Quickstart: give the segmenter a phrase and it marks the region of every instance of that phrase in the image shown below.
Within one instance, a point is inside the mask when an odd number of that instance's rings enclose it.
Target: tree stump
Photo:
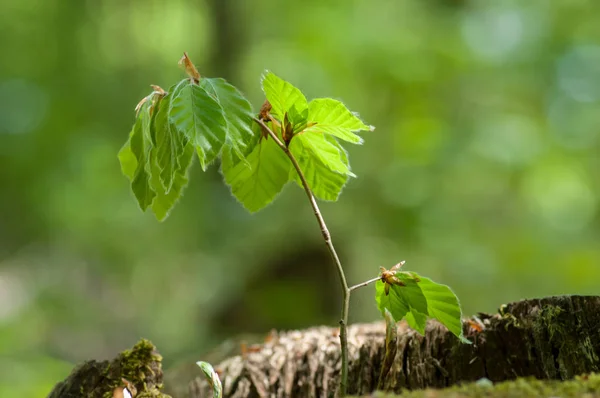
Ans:
[[[357,395],[369,394],[378,389],[398,393],[406,389],[443,388],[462,382],[474,381],[484,378],[497,382],[530,376],[540,379],[566,380],[580,374],[600,371],[600,297],[588,296],[561,296],[521,301],[505,305],[494,315],[482,314],[463,322],[464,334],[473,344],[463,344],[444,327],[435,321],[429,321],[424,337],[409,328],[403,321],[399,323],[393,363],[385,365],[385,323],[351,325],[349,329],[349,393]],[[260,346],[251,346],[244,355],[229,358],[215,366],[222,379],[225,396],[238,398],[271,397],[320,397],[335,396],[340,375],[340,348],[337,328],[318,327],[305,330],[279,333]],[[189,383],[189,398],[212,397],[206,381],[199,377]],[[383,382],[378,385],[380,374]]]
[[[481,314],[465,321],[463,327],[465,335],[473,344],[463,344],[439,323],[430,320],[422,337],[403,322],[398,323],[397,337],[387,352],[385,346],[386,330],[384,322],[352,325],[349,329],[349,394],[368,395],[378,389],[392,393],[429,388],[442,388],[465,382],[480,380],[476,387],[486,389],[488,384],[524,377],[546,380],[567,380],[579,375],[600,371],[600,296],[561,296],[522,301],[502,306],[497,315]],[[260,397],[328,397],[336,395],[340,371],[339,329],[327,327],[317,327],[299,331],[273,333],[264,343],[247,347],[243,354],[225,359],[214,366],[222,378],[225,397],[249,398]],[[92,397],[113,397],[112,392],[127,379],[137,390],[137,397],[169,397],[161,393],[162,381],[161,359],[151,342],[143,340],[130,350],[123,352],[112,361],[89,361],[74,369],[65,381],[58,383],[48,398]],[[185,380],[166,387],[173,392],[183,386],[183,392],[173,393],[176,398],[199,398],[212,397],[212,392],[199,369],[194,379],[176,371],[168,379]],[[583,376],[580,392],[600,390],[600,378]],[[505,391],[513,391],[510,386],[496,394],[492,391],[486,396],[507,396]],[[468,396],[459,391],[434,396]]]

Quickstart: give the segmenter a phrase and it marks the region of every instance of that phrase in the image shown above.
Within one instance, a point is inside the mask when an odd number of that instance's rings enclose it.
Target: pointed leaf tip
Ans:
[[[368,126],[362,122],[358,115],[350,111],[342,102],[329,98],[318,98],[312,100],[309,104],[308,121],[316,124],[307,128],[304,132],[318,132],[331,135],[351,143],[358,144],[362,144],[363,140],[360,136],[354,133],[362,130],[367,131],[372,131],[373,126]]]
[[[301,115],[308,110],[308,103],[306,97],[298,88],[269,71],[265,71],[262,78],[262,85],[263,91],[271,107],[270,113],[282,123],[285,114]]]

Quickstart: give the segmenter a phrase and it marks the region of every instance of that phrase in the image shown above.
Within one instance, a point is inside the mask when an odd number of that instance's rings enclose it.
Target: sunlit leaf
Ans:
[[[343,140],[357,144],[362,144],[362,138],[353,132],[364,130],[372,131],[374,127],[366,125],[341,102],[330,98],[319,98],[311,101],[308,106],[308,121],[315,124],[310,127],[306,128],[304,132],[319,132],[333,135]]]
[[[318,134],[304,135],[306,134],[298,134],[292,140],[290,144],[289,149],[296,159],[314,195],[321,200],[336,201],[350,176],[354,176],[349,170],[347,154],[334,139],[328,139],[322,135]],[[296,181],[301,188],[302,186],[301,180],[293,167],[290,171],[290,179]]]
[[[270,112],[274,116],[281,122],[282,122],[286,113],[293,124],[300,122],[300,120],[294,120],[299,117],[299,119],[308,114],[308,103],[301,91],[290,83],[280,78],[267,70],[263,76],[262,83],[263,91],[272,108]]]
[[[247,157],[245,162],[239,162],[233,166],[230,159],[223,159],[222,170],[226,183],[230,186],[232,193],[245,208],[251,212],[255,212],[263,208],[275,199],[289,179],[290,162],[283,152],[271,138],[267,139],[263,138]]]
[[[199,366],[206,377],[210,385],[213,390],[213,398],[222,398],[222,385],[219,377],[217,373],[214,369],[208,362],[198,361],[197,364]]]
[[[202,87],[192,83],[187,79],[178,84],[174,91],[170,114],[170,119],[181,132],[195,145],[202,168],[206,170],[208,166],[219,154],[227,138],[227,124],[222,107],[217,100]]]
[[[290,145],[290,150],[295,147],[294,155],[302,153],[305,154],[309,154],[320,161],[320,163],[332,171],[342,174],[353,175],[350,171],[348,165],[343,160],[338,146],[330,140],[328,140],[324,134],[315,132],[309,133],[306,132],[295,135]]]

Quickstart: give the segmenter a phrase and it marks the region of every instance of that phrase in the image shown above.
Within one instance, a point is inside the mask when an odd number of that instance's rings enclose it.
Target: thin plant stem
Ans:
[[[359,288],[364,287],[368,285],[381,279],[381,275],[377,277],[373,278],[361,283],[354,285],[349,288],[350,293],[351,292]]]
[[[341,370],[340,391],[341,397],[345,396],[347,391],[348,371],[348,353],[347,330],[350,295],[351,290],[348,285],[345,274],[338,255],[332,242],[331,236],[316,201],[311,189],[296,159],[285,144],[279,138],[261,119],[254,118],[254,121],[260,125],[271,137],[289,158],[295,169],[301,181],[314,213],[321,230],[322,236],[334,262],[341,285],[343,296],[343,303],[340,323],[340,337],[342,366]]]

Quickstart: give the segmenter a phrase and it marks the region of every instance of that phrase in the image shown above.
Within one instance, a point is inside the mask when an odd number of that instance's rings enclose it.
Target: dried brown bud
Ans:
[[[196,68],[188,56],[186,52],[185,54],[185,51],[183,56],[178,63],[180,67],[182,67],[188,76],[196,83],[200,82],[201,76]]]

